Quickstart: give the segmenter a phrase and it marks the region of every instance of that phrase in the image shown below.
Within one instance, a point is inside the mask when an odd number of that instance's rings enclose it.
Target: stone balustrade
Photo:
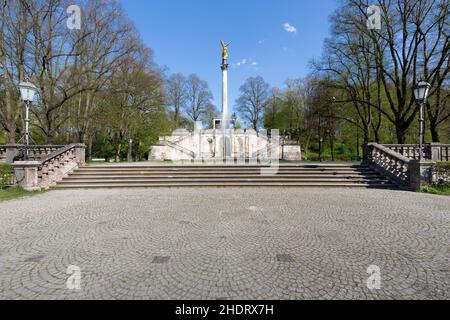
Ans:
[[[6,162],[6,146],[0,146],[0,163],[2,162]]]
[[[28,147],[28,160],[33,161],[38,161],[44,158],[50,154],[64,147],[64,145],[32,145]],[[24,151],[25,145],[21,144],[8,144],[6,145],[0,145],[0,162],[12,163],[14,162],[14,158]]]
[[[424,145],[424,159],[435,161],[450,161],[450,144],[429,143]],[[416,160],[420,160],[420,149],[419,145],[415,144],[383,144],[383,146],[388,148],[408,158]]]
[[[433,168],[436,163],[435,161],[427,160],[418,161],[418,150],[407,145],[406,147],[402,148],[397,146],[394,150],[391,145],[382,145],[375,143],[369,143],[364,148],[364,163],[369,165],[382,174],[386,176],[398,184],[402,188],[413,190],[419,190],[421,186],[431,184],[433,181]],[[406,154],[411,155],[411,158],[404,155],[406,150]],[[394,151],[395,150],[401,151],[400,152]]]
[[[430,150],[431,158],[434,161],[450,161],[450,144],[431,143],[429,146]]]
[[[379,144],[374,143],[370,143],[365,146],[364,155],[364,162],[373,166],[382,174],[387,176],[398,184],[403,185],[409,185],[410,181],[409,171],[409,167],[411,159],[399,153],[398,153],[387,147]]]
[[[72,144],[58,149],[47,155],[40,160],[16,161],[12,163],[15,173],[17,184],[28,190],[39,189],[46,189],[54,185],[65,176],[66,176],[75,169],[85,163],[85,145],[81,144]]]

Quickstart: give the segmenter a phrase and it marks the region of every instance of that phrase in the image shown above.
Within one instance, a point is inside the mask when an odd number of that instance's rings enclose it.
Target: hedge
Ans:
[[[450,162],[446,161],[448,162],[438,162],[434,165],[432,169],[433,175],[434,180],[436,184],[450,183]]]
[[[0,188],[7,187],[5,186],[10,186],[14,184],[14,171],[11,165],[7,164],[0,164]]]

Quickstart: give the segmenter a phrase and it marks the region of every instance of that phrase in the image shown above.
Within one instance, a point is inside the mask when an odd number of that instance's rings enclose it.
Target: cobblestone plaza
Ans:
[[[56,190],[33,197],[3,202],[0,207],[0,299],[321,299],[450,299],[450,198],[402,191],[361,189],[286,188],[157,188],[141,189]],[[380,267],[381,289],[367,289],[367,269],[371,264]],[[80,290],[67,289],[67,268],[71,265],[79,267],[81,272]]]

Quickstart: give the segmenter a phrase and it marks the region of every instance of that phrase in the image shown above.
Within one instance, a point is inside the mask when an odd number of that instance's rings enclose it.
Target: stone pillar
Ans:
[[[76,161],[78,165],[84,165],[85,163],[85,153],[86,145],[82,144],[76,144],[75,147],[75,155]]]
[[[19,144],[7,144],[6,147],[6,157],[5,162],[8,163],[13,163],[13,159],[18,155],[19,151],[19,149],[23,147],[23,145]]]
[[[17,183],[20,187],[22,187],[27,190],[38,190],[40,189],[38,181],[38,168],[41,163],[38,161],[18,161],[11,164],[14,169],[14,172]]]
[[[439,143],[430,143],[431,155],[431,160],[434,161],[441,161],[441,147]]]
[[[432,166],[436,163],[432,161],[428,161],[410,160],[408,167],[408,172],[410,188],[415,191],[419,191],[422,186],[430,185],[432,181]]]
[[[227,128],[228,116],[228,96],[227,75],[228,65],[226,60],[223,60],[222,67],[221,65],[222,75],[222,130]]]

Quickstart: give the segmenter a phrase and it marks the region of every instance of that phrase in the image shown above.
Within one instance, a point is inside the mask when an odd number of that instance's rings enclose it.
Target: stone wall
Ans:
[[[275,144],[274,139],[269,139],[265,133],[258,133],[252,130],[228,129],[224,136],[222,130],[196,130],[192,132],[178,128],[171,136],[160,137],[158,143],[151,147],[149,154],[149,160],[172,160],[170,161],[201,159],[208,160],[223,159],[225,155],[227,158],[244,159],[264,159],[273,158],[289,160],[301,160],[301,152],[300,145],[296,144],[291,141],[285,144],[281,142]]]

